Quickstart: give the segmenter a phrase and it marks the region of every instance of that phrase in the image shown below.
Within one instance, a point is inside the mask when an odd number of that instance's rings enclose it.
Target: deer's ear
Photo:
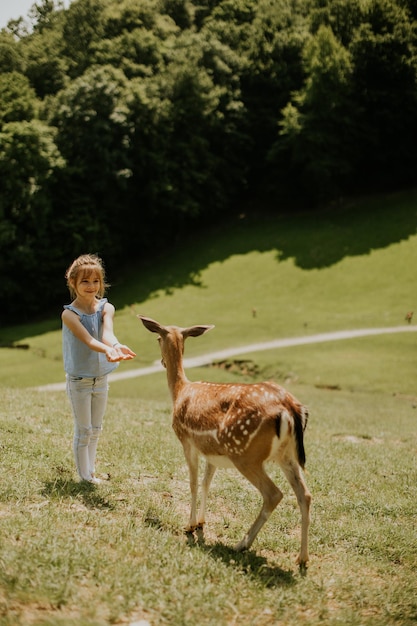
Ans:
[[[197,325],[187,328],[182,331],[183,333],[184,339],[189,336],[190,336],[194,337],[199,336],[210,330],[214,328],[214,325]]]
[[[149,331],[160,334],[166,334],[166,329],[158,322],[150,318],[145,317],[137,314],[137,318],[141,320],[143,324]]]

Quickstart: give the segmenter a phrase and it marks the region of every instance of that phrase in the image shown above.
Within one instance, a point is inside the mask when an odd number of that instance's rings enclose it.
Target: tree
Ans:
[[[23,74],[16,72],[8,72],[0,75],[0,129],[3,124],[14,121],[31,120],[37,111],[38,104],[34,90],[31,87],[28,80]]]
[[[0,73],[7,73],[14,72],[23,73],[24,67],[24,60],[21,55],[18,44],[11,33],[4,30],[0,32]]]
[[[88,70],[57,95],[48,113],[49,123],[57,128],[57,144],[67,164],[60,181],[59,203],[57,209],[81,226],[77,232],[71,229],[70,238],[75,248],[110,249],[110,253],[117,255],[123,247],[123,237],[128,227],[122,217],[126,179],[130,176],[129,164],[127,157],[131,129],[128,122],[126,99],[127,80],[122,72],[109,66],[96,66]]]
[[[195,219],[223,212],[245,181],[245,140],[242,128],[243,110],[236,71],[240,60],[230,49],[203,30],[198,33],[184,33],[177,39],[175,53],[163,72],[139,85],[134,100],[130,105],[134,134],[132,138],[132,188],[148,207],[145,219],[154,216],[154,223],[160,223],[160,216],[164,215],[164,222],[171,237],[174,230]]]
[[[42,100],[51,95],[58,93],[67,84],[67,65],[66,60],[61,51],[61,39],[58,32],[53,31],[46,34],[33,33],[32,36],[25,41],[25,49],[26,65],[25,74],[28,78],[38,97]]]
[[[44,272],[45,268],[54,266],[53,260],[59,243],[52,241],[49,235],[52,213],[52,204],[48,185],[55,172],[64,166],[64,162],[55,144],[53,131],[43,123],[35,121],[11,122],[3,125],[0,135],[0,274],[3,278],[0,282],[0,300],[8,305],[4,307],[3,315],[12,315],[21,320],[39,307],[38,296],[42,292],[42,300],[47,303],[54,294],[47,277],[48,271]]]
[[[242,42],[246,62],[243,66],[241,76],[242,99],[247,111],[247,123],[252,141],[250,156],[250,187],[255,198],[271,194],[277,182],[276,169],[267,157],[276,139],[277,126],[281,118],[281,111],[289,101],[293,93],[303,86],[304,72],[302,56],[304,47],[309,35],[306,18],[303,12],[303,2],[294,2],[290,4],[284,0],[277,0],[273,3],[261,0],[257,4],[257,11],[252,21],[250,34],[244,36]]]
[[[278,178],[281,170],[286,178],[289,169],[291,176],[283,183],[290,186],[289,190],[302,188],[306,197],[318,200],[330,199],[341,190],[350,170],[350,153],[352,138],[352,131],[350,97],[352,66],[349,53],[337,40],[329,27],[323,25],[306,45],[303,53],[306,78],[303,89],[295,93],[292,99],[284,109],[278,139],[270,154],[270,158],[276,165]]]
[[[312,33],[316,33],[322,25],[330,28],[336,37],[345,47],[349,46],[354,36],[357,29],[363,21],[363,9],[364,3],[360,0],[312,0],[308,17]]]
[[[163,0],[161,12],[167,14],[174,20],[175,24],[183,30],[185,30],[193,26],[193,14],[194,12],[190,0]]]
[[[89,67],[94,44],[100,41],[103,35],[103,13],[100,0],[78,0],[70,4],[69,8],[66,12],[63,25],[63,52],[68,60],[69,70],[69,74],[71,78],[75,78],[83,74],[85,70]]]
[[[356,117],[356,124],[362,135],[355,157],[355,175],[361,179],[361,188],[389,187],[413,183],[415,179],[415,169],[417,137],[417,31],[407,10],[388,0],[372,0],[367,7],[363,21],[357,30],[350,46],[353,65],[353,88]]]
[[[160,39],[151,31],[142,28],[138,28],[129,32],[125,31],[121,35],[108,39],[103,39],[95,46],[94,57],[96,65],[110,65],[120,68],[125,74],[130,79],[137,77],[146,77],[158,73],[163,63],[163,51]]]
[[[54,22],[55,14],[55,4],[54,0],[42,0],[38,3],[34,3],[30,9],[29,16],[32,20],[34,24],[34,30],[40,32],[51,28]]]

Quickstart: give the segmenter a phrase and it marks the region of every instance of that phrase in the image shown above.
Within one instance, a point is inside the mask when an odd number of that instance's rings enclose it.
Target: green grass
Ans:
[[[264,626],[410,626],[417,622],[415,588],[417,559],[415,502],[417,497],[417,394],[415,385],[417,334],[409,333],[346,340],[242,355],[226,364],[188,370],[190,379],[247,380],[275,378],[309,406],[311,415],[306,433],[307,481],[313,496],[310,567],[304,577],[294,563],[299,547],[300,518],[295,498],[278,468],[269,469],[286,496],[247,553],[235,554],[231,548],[244,534],[260,507],[259,496],[243,478],[231,471],[218,471],[211,487],[204,537],[189,537],[182,532],[189,508],[188,474],[181,448],[170,426],[170,402],[164,373],[112,383],[104,430],[99,446],[98,473],[109,478],[98,487],[78,484],[71,452],[72,420],[65,392],[36,392],[27,387],[63,380],[59,319],[1,330],[0,343],[11,341],[30,345],[28,349],[0,349],[0,461],[0,626],[106,626],[147,620],[151,625]],[[163,259],[111,279],[110,299],[117,305],[116,332],[139,353],[137,359],[121,368],[146,366],[160,358],[156,338],[136,320],[133,310],[170,324],[215,323],[216,328],[203,337],[186,341],[186,356],[273,338],[352,328],[402,325],[406,311],[415,309],[417,195],[412,193],[364,202],[317,216],[241,219],[186,243]]]
[[[279,470],[271,467],[271,473],[286,495],[248,553],[236,554],[230,547],[241,538],[260,507],[259,496],[246,481],[231,471],[217,472],[210,494],[204,542],[193,541],[182,532],[189,505],[187,472],[180,446],[171,430],[168,404],[133,399],[111,398],[99,451],[98,471],[111,477],[98,488],[77,484],[71,454],[71,421],[64,394],[4,390],[0,418],[2,437],[2,472],[0,478],[0,625],[5,626],[51,625],[92,626],[129,623],[142,618],[154,625],[165,624],[249,625],[298,624],[411,625],[416,621],[415,568],[417,561],[415,506],[417,492],[415,408],[410,398],[366,392],[330,391],[302,385],[291,385],[292,391],[309,404],[312,413],[306,436],[307,480],[314,497],[311,531],[311,563],[306,576],[300,574],[294,560],[299,548],[300,519],[295,499]]]
[[[186,371],[190,380],[209,380],[214,382],[243,380],[250,383],[253,379],[253,374],[240,373],[244,366],[239,367],[239,361],[247,361],[250,370],[254,370],[257,379],[274,379],[285,387],[293,383],[353,392],[360,391],[386,395],[410,395],[417,398],[415,379],[417,368],[417,333],[412,332],[331,342],[246,354],[225,360],[230,369],[217,365],[190,369]],[[169,402],[170,398],[166,382],[165,371],[151,375],[111,382],[111,396],[120,398],[127,397]],[[185,356],[192,341],[204,346],[205,336],[197,339],[187,339]],[[159,354],[155,334],[153,340],[155,356]]]

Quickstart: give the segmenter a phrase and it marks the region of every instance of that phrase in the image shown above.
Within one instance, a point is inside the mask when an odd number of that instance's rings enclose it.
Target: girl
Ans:
[[[100,481],[95,475],[95,462],[98,439],[101,433],[108,393],[107,375],[118,366],[118,361],[133,359],[136,355],[132,350],[118,341],[113,330],[113,324],[115,309],[103,296],[106,288],[104,267],[101,260],[97,255],[86,254],[75,259],[66,272],[67,285],[73,299],[71,304],[65,306],[62,314],[63,330],[63,355],[67,384],[67,392],[71,405],[74,418],[74,432],[73,447],[76,466],[81,479],[97,485]]]

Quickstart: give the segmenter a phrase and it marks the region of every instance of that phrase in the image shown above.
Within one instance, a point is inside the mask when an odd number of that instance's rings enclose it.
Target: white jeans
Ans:
[[[92,378],[82,378],[67,376],[67,383],[66,387],[74,418],[74,429],[73,448],[76,467],[80,478],[86,480],[90,480],[94,477],[96,455],[98,440],[102,430],[103,419],[107,403],[108,391],[107,375],[102,377]]]

